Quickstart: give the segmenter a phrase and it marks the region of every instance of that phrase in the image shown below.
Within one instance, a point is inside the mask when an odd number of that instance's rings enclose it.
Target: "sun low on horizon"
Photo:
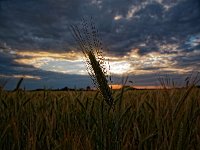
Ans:
[[[32,89],[47,86],[52,88],[71,87],[85,87],[89,85],[93,86],[87,71],[84,56],[72,35],[68,25],[79,24],[80,26],[82,18],[92,16],[99,33],[103,48],[103,55],[105,62],[105,66],[108,74],[113,77],[113,85],[120,85],[123,77],[128,75],[130,80],[133,80],[133,85],[139,87],[154,87],[159,86],[157,80],[158,76],[168,75],[178,81],[183,79],[193,73],[199,72],[200,66],[200,2],[197,0],[181,0],[169,1],[165,0],[129,1],[112,0],[108,1],[104,0],[62,1],[43,0],[37,2],[33,0],[27,1],[24,0],[18,1],[5,0],[0,2],[0,82],[10,79],[7,86],[8,89],[13,87],[12,80],[17,80],[23,76],[25,79],[24,86],[28,89]]]

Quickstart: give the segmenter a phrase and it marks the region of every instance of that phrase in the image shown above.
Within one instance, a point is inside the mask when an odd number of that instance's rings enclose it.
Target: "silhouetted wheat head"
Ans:
[[[99,37],[99,34],[97,28],[96,28],[92,18],[88,21],[84,19],[82,21],[81,27],[80,27],[76,25],[71,25],[70,28],[72,32],[72,34],[79,45],[84,55],[88,73],[93,81],[95,85],[100,91],[105,100],[109,106],[113,106],[113,99],[111,90],[108,84],[108,80],[107,79],[109,78],[107,69],[106,68],[106,63],[105,59],[102,54],[103,52],[103,48],[102,43]]]

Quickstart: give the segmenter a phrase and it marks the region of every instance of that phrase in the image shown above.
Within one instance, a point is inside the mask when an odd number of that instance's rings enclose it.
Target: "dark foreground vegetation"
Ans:
[[[75,150],[106,149],[114,150],[123,149],[137,149],[154,150],[158,149],[163,150],[193,149],[195,150],[200,148],[200,89],[191,86],[186,89],[156,90],[130,90],[126,88],[118,91],[114,91],[113,95],[114,101],[114,106],[111,110],[110,108],[99,93],[95,91],[40,91],[30,92],[18,90],[14,92],[8,92],[1,89],[0,93],[0,149],[4,150],[13,149],[34,149],[71,149]]]

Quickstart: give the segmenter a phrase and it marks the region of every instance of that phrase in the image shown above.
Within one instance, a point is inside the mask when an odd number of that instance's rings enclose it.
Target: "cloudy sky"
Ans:
[[[180,80],[192,72],[198,72],[200,68],[200,0],[16,0],[0,0],[0,82],[8,81],[6,88],[13,88],[20,77],[24,76],[25,78],[23,85],[28,89],[41,88],[45,87],[52,88],[61,88],[65,86],[72,87],[85,87],[93,84],[88,76],[84,62],[82,53],[79,49],[69,29],[69,25],[74,24],[80,24],[82,18],[92,16],[99,31],[105,49],[104,56],[109,59],[110,65],[110,73],[112,74],[114,83],[119,83],[123,76],[129,75],[129,80],[132,80],[134,85],[141,86],[153,86],[157,84],[157,79],[159,75],[168,75],[176,80]]]

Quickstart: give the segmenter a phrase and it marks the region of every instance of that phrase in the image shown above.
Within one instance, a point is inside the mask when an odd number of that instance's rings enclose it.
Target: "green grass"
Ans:
[[[0,149],[77,149],[136,149],[154,150],[159,149],[163,150],[180,149],[198,149],[200,145],[200,90],[195,88],[188,89],[170,90],[142,90],[128,91],[128,89],[124,89],[120,91],[115,91],[113,95],[115,102],[115,109],[111,111],[108,104],[104,102],[102,95],[97,92],[78,92],[74,91],[64,92],[53,92],[49,91],[39,92],[29,92],[23,91],[7,92],[2,90],[0,93]]]

